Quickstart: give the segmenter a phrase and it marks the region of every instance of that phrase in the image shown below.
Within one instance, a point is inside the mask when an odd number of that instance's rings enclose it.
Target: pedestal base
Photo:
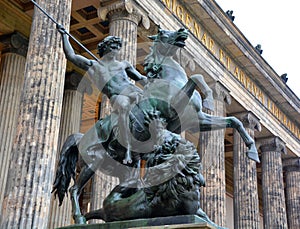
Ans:
[[[59,229],[116,229],[133,228],[146,229],[150,229],[175,228],[185,229],[189,228],[210,229],[215,229],[215,227],[211,225],[199,217],[195,215],[181,215],[183,216],[160,217],[156,218],[142,219],[131,220],[111,222],[110,223],[96,224],[77,225],[73,225],[61,228]]]

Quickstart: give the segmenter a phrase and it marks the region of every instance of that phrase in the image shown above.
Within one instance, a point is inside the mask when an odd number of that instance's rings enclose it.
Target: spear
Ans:
[[[75,37],[65,30],[61,24],[60,24],[51,16],[37,3],[33,0],[30,1],[40,10],[53,22],[58,26],[56,27],[62,28],[64,30],[65,34],[66,34],[74,41],[83,49],[92,57],[97,61],[99,60],[94,54],[78,41]]]

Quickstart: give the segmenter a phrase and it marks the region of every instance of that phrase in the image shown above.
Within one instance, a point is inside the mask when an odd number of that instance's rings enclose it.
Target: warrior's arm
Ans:
[[[144,76],[137,71],[130,63],[126,62],[127,65],[125,70],[129,78],[130,78],[136,81],[144,81],[145,84],[147,81],[147,77]]]
[[[75,54],[74,50],[71,45],[69,41],[68,35],[66,33],[64,28],[59,26],[57,26],[58,31],[61,33],[62,37],[63,45],[63,49],[67,59],[74,64],[79,67],[85,70],[88,70],[90,66],[92,66],[93,61],[88,59],[83,56]]]

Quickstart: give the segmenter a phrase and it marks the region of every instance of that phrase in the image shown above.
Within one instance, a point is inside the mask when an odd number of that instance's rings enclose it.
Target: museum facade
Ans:
[[[245,154],[247,147],[237,131],[230,129],[205,132],[186,131],[182,135],[197,146],[202,159],[202,172],[206,180],[206,186],[201,191],[201,207],[216,224],[230,228],[300,228],[300,100],[287,85],[281,74],[277,73],[261,55],[261,50],[251,44],[234,23],[231,17],[213,0],[75,0],[38,0],[37,3],[91,52],[97,56],[97,44],[108,35],[120,36],[124,42],[119,59],[129,61],[144,75],[143,63],[145,56],[149,54],[151,42],[148,36],[156,34],[158,27],[168,30],[177,30],[182,27],[187,28],[190,34],[184,49],[177,53],[176,58],[189,76],[193,74],[202,74],[213,93],[215,110],[205,112],[218,116],[234,116],[241,120],[248,132],[255,140],[261,163],[249,160]],[[96,121],[110,111],[109,103],[88,79],[84,72],[66,61],[62,48],[61,38],[54,23],[39,10],[29,0],[1,0],[0,5],[0,148],[0,184],[1,228],[54,228],[72,224],[70,201],[65,201],[60,208],[51,193],[58,155],[63,142],[70,134],[78,132],[84,133],[94,125]],[[100,208],[105,197],[117,183],[117,179],[97,173],[85,189],[80,200],[83,212]],[[75,51],[88,58],[92,58],[80,45],[71,41]]]

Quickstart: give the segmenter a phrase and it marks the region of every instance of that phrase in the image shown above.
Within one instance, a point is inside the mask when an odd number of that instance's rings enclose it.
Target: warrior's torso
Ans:
[[[110,98],[115,95],[120,95],[124,89],[132,91],[136,91],[136,86],[130,81],[125,70],[127,66],[125,62],[114,61],[110,63],[97,62],[99,63],[93,64],[92,69],[94,71],[92,75],[94,82],[99,90],[101,91]]]

